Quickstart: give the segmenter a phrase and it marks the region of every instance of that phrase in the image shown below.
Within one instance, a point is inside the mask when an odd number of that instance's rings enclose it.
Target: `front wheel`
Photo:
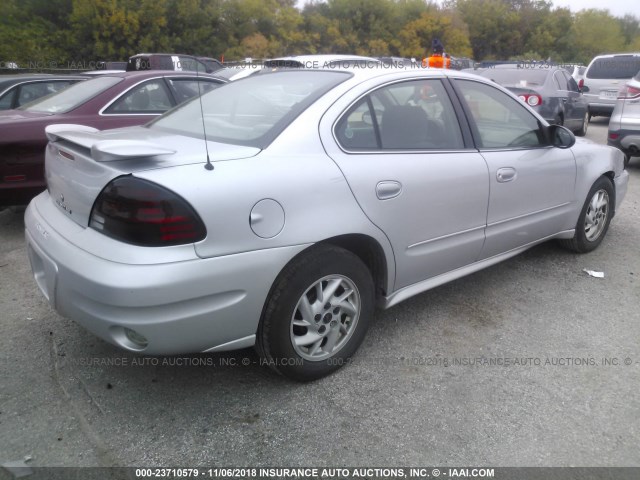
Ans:
[[[561,240],[561,244],[567,248],[579,253],[584,253],[589,252],[597,248],[604,238],[607,232],[612,216],[612,210],[614,206],[615,197],[612,183],[610,179],[606,177],[600,177],[593,185],[588,194],[577,223],[574,237],[569,240]]]
[[[374,311],[374,286],[369,270],[359,257],[344,249],[329,245],[318,245],[303,254],[286,267],[276,280],[265,309],[258,331],[256,346],[265,363],[281,374],[300,381],[308,381],[320,378],[347,364],[363,340]]]

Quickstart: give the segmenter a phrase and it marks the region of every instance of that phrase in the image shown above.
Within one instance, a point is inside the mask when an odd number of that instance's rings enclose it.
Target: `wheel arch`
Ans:
[[[377,301],[388,293],[389,268],[388,261],[394,262],[386,258],[383,246],[377,240],[370,236],[363,234],[357,234],[345,234],[324,239],[309,246],[290,259],[282,268],[278,274],[274,279],[264,300],[260,317],[259,326],[264,318],[266,308],[273,293],[282,276],[292,264],[308,253],[312,249],[316,248],[320,245],[333,245],[344,249],[352,253],[361,259],[371,274],[374,283],[376,300]]]
[[[368,268],[374,282],[376,298],[380,298],[388,293],[388,275],[389,275],[386,256],[382,247],[375,239],[367,235],[361,234],[346,234],[326,239],[317,243],[337,246],[349,251],[359,257]]]
[[[616,212],[616,199],[617,191],[616,193],[615,172],[613,171],[608,171],[602,174],[602,176],[607,178],[611,181],[613,193],[614,198],[612,200],[611,205],[611,209],[612,213],[611,215],[612,219],[615,216]]]

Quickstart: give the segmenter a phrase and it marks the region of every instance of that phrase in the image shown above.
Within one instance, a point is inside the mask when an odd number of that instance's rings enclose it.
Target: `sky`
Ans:
[[[636,15],[635,16],[640,18],[640,7],[638,4],[637,0],[551,0],[555,7],[569,7],[574,14],[580,10],[593,8],[598,9],[607,9],[613,16],[622,17],[626,14]]]
[[[574,13],[580,10],[593,8],[600,9],[608,9],[613,16],[622,17],[626,14],[630,14],[640,18],[640,5],[638,5],[638,0],[551,0],[555,7],[568,7]],[[297,0],[297,6],[301,9],[308,0]],[[438,1],[442,4],[442,0]]]

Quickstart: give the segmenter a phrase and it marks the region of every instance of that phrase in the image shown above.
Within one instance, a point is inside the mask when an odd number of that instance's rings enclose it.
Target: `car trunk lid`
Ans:
[[[90,127],[75,125],[53,125],[45,128],[50,142],[45,153],[45,174],[49,193],[56,206],[80,226],[88,227],[91,210],[96,198],[105,186],[116,177],[153,169],[168,168],[197,163],[205,163],[207,155],[203,141],[195,138],[156,132],[143,127],[127,128],[102,132]],[[208,142],[209,156],[212,162],[252,157],[260,152],[258,148]]]

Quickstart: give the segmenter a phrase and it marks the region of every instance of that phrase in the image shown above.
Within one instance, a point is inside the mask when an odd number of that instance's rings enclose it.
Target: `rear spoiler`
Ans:
[[[106,162],[127,159],[145,157],[151,157],[159,155],[168,155],[175,154],[176,150],[169,149],[165,147],[149,142],[137,140],[105,140],[98,129],[82,125],[68,124],[56,124],[45,127],[46,136],[50,142],[55,142],[59,140],[64,140],[78,145],[87,149],[91,150],[91,155],[94,160],[100,162]]]

